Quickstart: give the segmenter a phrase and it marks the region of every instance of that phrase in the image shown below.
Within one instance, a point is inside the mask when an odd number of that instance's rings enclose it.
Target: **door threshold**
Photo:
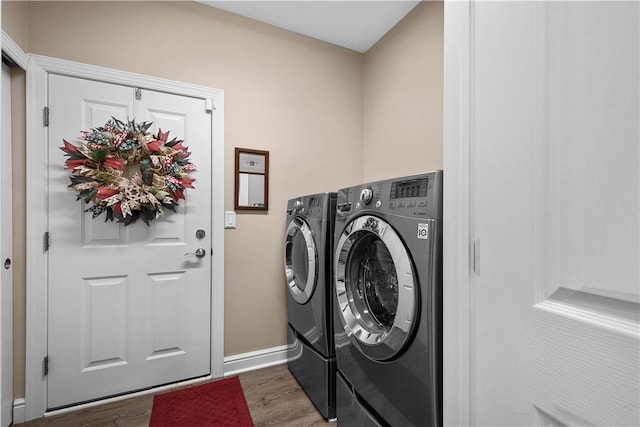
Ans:
[[[117,402],[141,396],[158,393],[192,385],[206,382],[215,378],[211,375],[207,375],[205,376],[191,379],[168,384],[149,388],[132,392],[109,397],[102,399],[95,400],[65,407],[46,411],[43,415],[45,417],[49,417],[73,412],[84,409],[103,405]]]

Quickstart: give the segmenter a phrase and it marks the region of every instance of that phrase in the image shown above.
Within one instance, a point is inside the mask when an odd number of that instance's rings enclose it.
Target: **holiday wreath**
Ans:
[[[184,198],[185,188],[194,188],[192,184],[195,180],[188,177],[189,173],[195,171],[195,167],[189,160],[190,153],[182,141],[175,138],[168,140],[169,131],[164,133],[159,129],[156,135],[148,131],[152,122],[135,123],[135,119],[125,123],[112,117],[104,126],[81,132],[80,144],[76,146],[63,139],[63,150],[68,158],[65,163],[65,168],[71,170],[69,187],[77,192],[77,200],[82,200],[86,203],[94,203],[85,211],[91,211],[94,219],[106,211],[106,221],[116,218],[126,226],[141,218],[148,226],[150,221],[163,215],[165,208],[175,211],[179,200]]]

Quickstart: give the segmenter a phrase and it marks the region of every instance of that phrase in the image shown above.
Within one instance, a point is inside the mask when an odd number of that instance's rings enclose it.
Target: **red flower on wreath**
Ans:
[[[160,150],[160,148],[163,143],[162,141],[156,140],[151,142],[147,145],[150,151],[155,152],[161,151]]]
[[[65,168],[68,169],[74,170],[84,165],[88,160],[89,159],[68,159],[65,163]]]
[[[81,155],[80,151],[78,150],[76,146],[63,139],[64,146],[60,148],[62,149],[61,150],[71,155]]]
[[[97,193],[95,197],[99,198],[100,199],[106,199],[117,194],[121,191],[113,189],[100,186],[102,187],[97,187]]]
[[[122,169],[125,162],[123,159],[115,158],[107,158],[103,160],[103,165],[107,167],[110,167],[114,169]]]

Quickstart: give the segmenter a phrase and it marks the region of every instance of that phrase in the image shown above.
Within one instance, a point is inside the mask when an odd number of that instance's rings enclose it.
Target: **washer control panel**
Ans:
[[[344,189],[339,192],[337,209],[338,213],[352,213],[358,210],[365,209],[374,211],[378,210],[405,216],[435,218],[441,216],[441,191],[436,190],[442,186],[442,171],[438,171],[425,174],[400,178],[393,180],[381,181]]]

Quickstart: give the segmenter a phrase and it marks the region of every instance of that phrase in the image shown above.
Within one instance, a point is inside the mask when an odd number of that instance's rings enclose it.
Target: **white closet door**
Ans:
[[[459,390],[460,411],[448,404],[448,424],[496,426],[567,425],[631,426],[640,424],[640,113],[640,2],[472,2],[448,6],[445,27],[457,29],[458,43],[469,51],[447,51],[448,63],[460,78],[448,85],[452,94],[460,87],[469,87],[455,98],[447,99],[448,145],[459,157],[446,159],[447,176],[469,176],[469,198],[460,202],[468,217],[456,210],[449,212],[461,222],[449,229],[455,232],[469,226],[468,247],[474,248],[467,271],[452,271],[463,282],[445,281],[445,286],[459,287],[457,293],[445,289],[445,313],[458,326],[444,337],[459,337],[460,353],[448,344],[449,376],[445,376],[445,390]],[[444,191],[451,208],[460,196]],[[469,373],[453,382],[457,369]],[[460,303],[467,304],[467,312],[458,313]]]

